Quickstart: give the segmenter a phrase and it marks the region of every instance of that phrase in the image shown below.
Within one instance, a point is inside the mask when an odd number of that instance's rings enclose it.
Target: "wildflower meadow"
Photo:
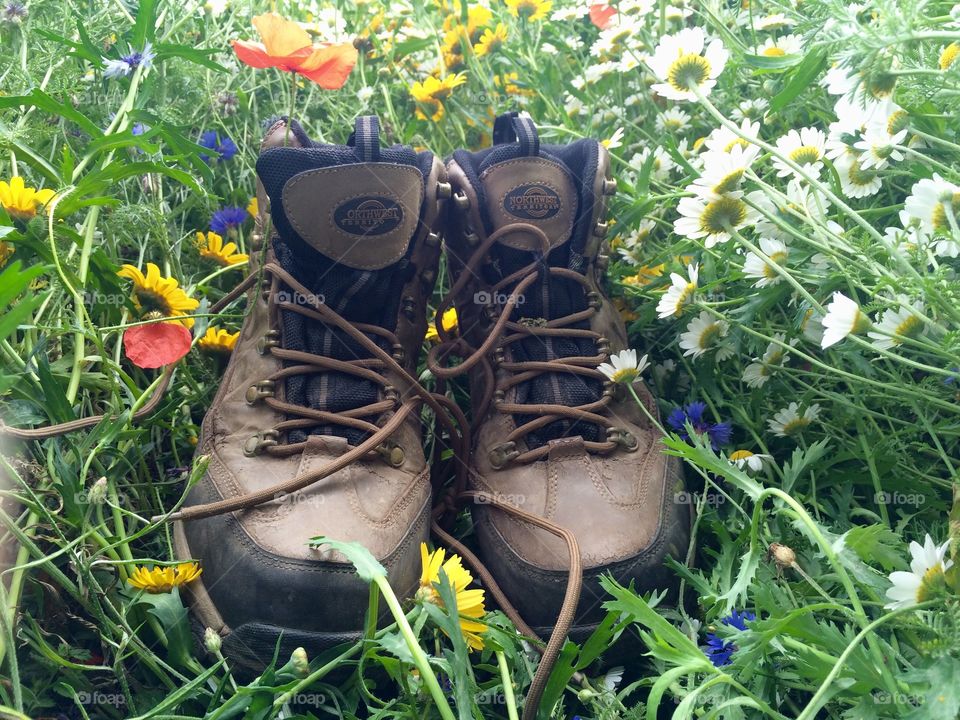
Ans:
[[[540,718],[954,720],[960,713],[960,4],[939,0],[611,0],[610,4],[576,0],[209,0],[0,0],[0,717],[21,719]],[[495,116],[512,110],[530,114],[546,143],[596,137],[609,150],[616,185],[605,230],[606,287],[629,331],[630,346],[597,369],[647,411],[636,390],[644,382],[656,398],[662,452],[681,458],[688,489],[672,498],[692,520],[685,560],[668,560],[672,590],[639,593],[609,577],[602,579],[605,618],[586,639],[566,640],[538,677],[546,639],[524,635],[462,552],[424,544],[419,590],[398,598],[380,564],[363,548],[304,525],[301,544],[333,547],[349,559],[370,590],[367,628],[360,639],[319,654],[278,652],[262,672],[238,668],[221,651],[221,637],[192,618],[185,591],[204,574],[204,560],[177,561],[170,517],[205,471],[208,458],[195,454],[204,413],[213,400],[248,309],[236,290],[251,270],[258,203],[255,165],[263,134],[281,117],[295,118],[317,142],[345,143],[358,115],[378,115],[384,143],[430,150],[439,157],[490,146]],[[457,330],[457,314],[440,303],[453,281],[441,262],[423,354]],[[464,381],[441,382],[421,359],[419,382],[466,408],[470,391]],[[451,530],[468,549],[475,534],[462,508]],[[424,409],[425,445],[440,441],[440,424]]]

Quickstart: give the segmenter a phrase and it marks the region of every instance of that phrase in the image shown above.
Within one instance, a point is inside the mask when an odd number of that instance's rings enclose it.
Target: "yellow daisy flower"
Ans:
[[[147,270],[146,274],[132,265],[124,264],[117,274],[133,282],[135,304],[139,310],[158,311],[169,317],[182,317],[199,307],[199,301],[188,296],[180,287],[176,279],[162,277],[158,266],[153,263],[147,263]],[[193,326],[193,318],[185,318],[181,321],[188,328]]]
[[[939,57],[938,64],[941,70],[946,70],[950,68],[960,54],[960,43],[954,42],[944,48]]]
[[[635,275],[627,276],[623,277],[621,281],[623,284],[633,286],[645,286],[650,284],[663,275],[665,268],[665,264],[659,264],[654,266],[646,265],[640,267]]]
[[[258,216],[259,212],[258,199],[254,194],[246,208],[247,213],[254,219]]]
[[[504,0],[509,11],[513,16],[523,18],[529,21],[539,21],[545,19],[552,8],[552,1],[548,0]]]
[[[455,594],[457,609],[460,619],[460,626],[469,649],[483,649],[483,641],[480,634],[486,631],[486,625],[476,620],[485,616],[484,591],[480,589],[466,590],[467,586],[473,581],[472,574],[463,567],[461,558],[453,553],[444,563],[445,550],[441,548],[432,553],[428,551],[426,543],[421,543],[422,572],[416,599],[442,606],[442,602],[435,586],[439,581],[439,574],[442,567]]]
[[[196,245],[201,257],[212,260],[225,267],[248,261],[248,255],[236,252],[238,248],[235,242],[228,242],[224,244],[222,236],[212,231],[204,232],[197,231],[196,236]]]
[[[0,241],[0,268],[4,267],[9,259],[14,254],[14,247],[9,243]]]
[[[214,354],[220,353],[224,354],[228,354],[232,352],[236,344],[240,334],[239,332],[232,333],[226,330],[211,325],[207,329],[205,333],[197,342],[197,346],[201,351]]]
[[[456,309],[452,307],[443,313],[441,321],[442,326],[445,331],[450,332],[454,331],[458,326],[458,319]],[[427,332],[425,338],[426,340],[439,342],[440,338],[436,328],[435,317],[428,323]]]
[[[429,118],[435,122],[443,118],[445,111],[443,103],[452,93],[453,89],[466,82],[466,76],[463,72],[439,78],[430,75],[424,81],[414,83],[410,89],[411,95],[418,105],[417,112],[418,118],[425,120]],[[432,112],[429,117],[425,111]]]
[[[187,562],[173,566],[148,568],[140,566],[136,567],[128,580],[132,586],[151,594],[157,594],[168,593],[174,588],[190,582],[199,577],[202,571],[197,562]]]
[[[477,56],[482,56],[491,54],[499,49],[506,42],[508,35],[506,26],[502,23],[498,23],[495,28],[488,28],[484,30],[474,49]]]
[[[55,195],[54,190],[47,188],[38,190],[26,187],[23,178],[19,176],[14,176],[8,183],[0,179],[0,203],[11,217],[23,220],[31,220],[37,213],[38,207],[47,204]]]

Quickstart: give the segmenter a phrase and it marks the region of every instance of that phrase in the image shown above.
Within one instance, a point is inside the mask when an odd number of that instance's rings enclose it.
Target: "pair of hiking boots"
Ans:
[[[220,387],[203,423],[198,452],[209,457],[209,467],[177,515],[174,536],[178,558],[201,560],[204,574],[189,590],[199,624],[220,632],[224,654],[253,667],[301,645],[314,652],[360,637],[369,592],[340,553],[307,547],[316,534],[363,544],[384,565],[397,595],[409,597],[421,574],[420,542],[428,541],[438,493],[452,507],[457,490],[473,490],[476,543],[489,573],[534,632],[550,632],[564,598],[572,548],[530,517],[565,528],[574,535],[585,581],[570,635],[581,640],[603,616],[598,576],[607,572],[642,591],[667,585],[667,555],[682,559],[687,546],[689,515],[674,499],[683,486],[679,463],[661,452],[656,430],[629,394],[596,371],[597,365],[628,344],[624,324],[601,287],[605,264],[606,204],[616,190],[606,149],[594,139],[542,147],[531,119],[510,112],[496,120],[493,146],[478,152],[456,151],[446,165],[431,153],[402,146],[380,147],[378,119],[360,116],[346,146],[313,143],[296,122],[278,121],[266,134],[257,164],[259,209],[248,280],[231,295],[247,290],[249,311]],[[446,425],[465,420],[451,401],[423,390],[416,376],[427,327],[427,307],[437,281],[442,250],[453,288],[436,313],[455,306],[460,328],[440,331],[426,361],[437,381],[468,374],[471,418],[445,467],[461,483],[452,490],[432,489],[421,409],[427,404]],[[652,415],[658,409],[640,382],[635,387]]]

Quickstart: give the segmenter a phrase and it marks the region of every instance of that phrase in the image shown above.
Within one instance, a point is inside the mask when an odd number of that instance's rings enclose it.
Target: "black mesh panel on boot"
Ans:
[[[353,323],[375,325],[395,332],[402,287],[415,270],[407,256],[380,270],[353,269],[321,254],[299,236],[285,214],[282,199],[283,188],[289,179],[301,172],[362,162],[358,150],[352,147],[311,143],[307,148],[283,147],[266,150],[257,161],[257,173],[270,199],[271,215],[275,230],[272,245],[278,263],[329,308]],[[374,403],[379,400],[379,386],[365,379],[339,372],[328,371],[309,375],[294,375],[285,380],[285,400],[290,403],[336,413]],[[291,311],[281,311],[281,344],[284,348],[344,360],[370,357],[369,353],[342,331]],[[416,153],[410,147],[394,146],[380,150],[379,162],[415,166],[426,176],[434,158],[428,153]],[[303,442],[309,433],[343,436],[352,446],[361,443],[368,435],[364,431],[339,425],[318,425],[311,428],[289,431],[287,439],[290,443]],[[287,292],[286,300],[308,308],[309,301],[281,287],[280,292]],[[367,335],[386,351],[391,350],[380,336]],[[284,362],[285,368],[300,363]],[[406,255],[414,249],[411,242]]]
[[[590,218],[595,201],[592,189],[598,166],[598,153],[596,141],[584,140],[567,145],[542,145],[538,156],[562,164],[570,173],[578,193],[578,213],[570,240],[552,250],[546,260],[549,266],[566,268],[583,273],[587,265],[582,253],[588,238]],[[541,318],[549,321],[587,309],[587,301],[582,286],[569,280],[552,276],[548,281],[538,280],[525,292],[523,304],[516,306],[511,319],[516,322]],[[602,392],[602,382],[567,373],[543,373],[517,387],[516,403],[521,404],[539,404],[582,405],[598,400]],[[595,342],[585,338],[554,338],[533,337],[511,344],[514,361],[547,361],[562,357],[596,355],[597,349]],[[478,194],[478,204],[488,234],[494,226],[486,214],[486,193],[479,177],[489,166],[520,156],[520,148],[514,144],[503,144],[476,153],[457,151],[453,156]],[[579,435],[589,442],[605,440],[601,428],[591,423],[558,420],[528,434],[525,441],[531,449],[559,437]],[[527,265],[536,258],[533,253],[517,250],[501,244],[490,252],[496,260],[495,267],[487,266],[485,280],[491,284]],[[534,420],[537,416],[516,414],[513,418],[518,425]],[[571,328],[589,329],[588,321],[567,326]]]

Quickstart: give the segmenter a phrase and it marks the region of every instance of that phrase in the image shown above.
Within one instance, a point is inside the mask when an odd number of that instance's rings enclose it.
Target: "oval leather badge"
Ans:
[[[539,184],[524,184],[513,189],[505,196],[503,207],[506,212],[518,218],[530,220],[541,220],[552,217],[561,210],[561,200],[557,192],[547,186]]]
[[[357,235],[379,235],[387,233],[395,229],[401,222],[403,218],[403,211],[400,205],[390,199],[384,197],[367,196],[350,199],[340,204],[335,210],[333,216],[335,224],[344,232]]]

